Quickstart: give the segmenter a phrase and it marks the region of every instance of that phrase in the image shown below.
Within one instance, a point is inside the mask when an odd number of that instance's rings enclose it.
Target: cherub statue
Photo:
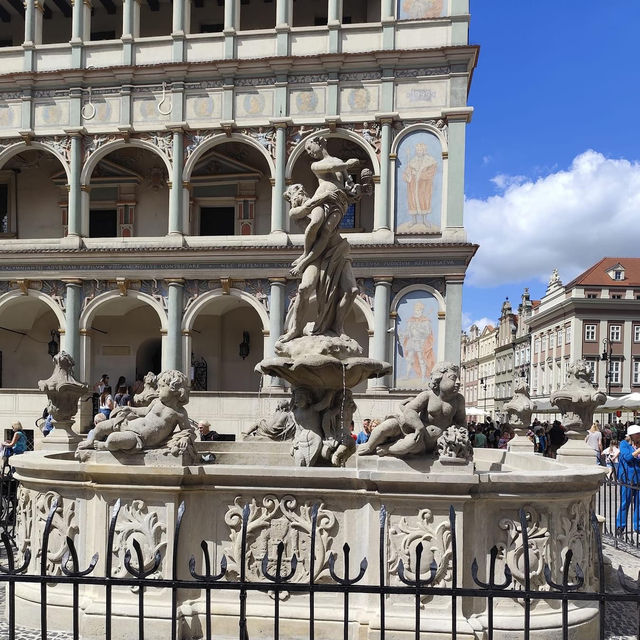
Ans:
[[[358,455],[391,455],[399,457],[422,454],[434,450],[438,439],[446,429],[453,425],[464,427],[466,422],[464,397],[460,393],[459,367],[449,362],[441,362],[434,367],[426,389],[418,395],[403,402],[397,415],[389,417],[374,429],[368,441],[357,448]]]
[[[188,379],[181,371],[169,370],[161,373],[157,378],[157,397],[146,407],[123,407],[117,414],[115,418],[102,421],[89,433],[86,440],[79,445],[78,449],[90,449],[115,451],[122,450],[130,451],[148,448],[158,448],[166,444],[176,428],[187,430],[192,429],[184,405],[188,402],[189,388]]]
[[[150,371],[144,376],[144,386],[142,392],[134,396],[133,400],[136,407],[144,407],[149,405],[152,400],[158,397],[157,384],[157,380],[156,375]]]

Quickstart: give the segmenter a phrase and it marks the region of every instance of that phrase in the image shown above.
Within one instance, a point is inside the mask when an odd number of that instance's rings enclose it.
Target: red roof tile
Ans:
[[[578,276],[565,286],[568,289],[578,286],[605,287],[615,286],[628,287],[633,287],[640,286],[640,258],[609,257],[605,257]],[[607,272],[619,264],[624,268],[624,280],[613,280]]]

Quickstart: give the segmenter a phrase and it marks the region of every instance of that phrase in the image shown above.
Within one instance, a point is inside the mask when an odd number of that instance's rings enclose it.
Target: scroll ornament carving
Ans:
[[[32,540],[33,526],[33,512],[34,506],[33,493],[22,485],[19,485],[17,495],[15,539],[15,543],[19,554],[23,559],[26,550],[32,548],[33,544]]]
[[[422,581],[430,576],[430,565],[434,560],[437,565],[437,570],[434,581],[432,586],[443,586],[450,584],[452,576],[452,539],[450,522],[447,518],[436,524],[432,511],[428,509],[421,509],[416,518],[411,521],[404,517],[389,527],[389,547],[388,570],[393,579],[393,584],[402,584],[397,576],[400,560],[403,564],[405,577],[412,581],[416,579],[417,567],[415,566],[417,545],[422,542],[423,548],[420,570],[420,574]],[[421,602],[425,602],[428,596],[424,596]]]
[[[549,590],[544,575],[544,564],[550,563],[550,540],[549,517],[548,513],[541,514],[531,506],[525,506],[524,510],[527,518],[527,527],[530,569],[530,583],[532,589]],[[525,551],[523,543],[522,528],[518,519],[504,518],[499,521],[498,527],[507,533],[507,540],[496,545],[499,551],[498,561],[509,566],[514,580],[514,587],[525,587]],[[502,567],[497,567],[498,575],[501,575]]]
[[[135,554],[132,541],[137,540],[141,548],[145,571],[150,569],[153,563],[156,552],[160,552],[163,556],[166,551],[166,525],[161,521],[157,512],[149,509],[142,500],[134,500],[129,504],[123,507],[120,511],[115,530],[113,552],[116,559],[114,563],[114,577],[126,577],[128,573],[124,565],[124,559],[127,549],[131,552],[133,559]],[[162,563],[158,569],[151,576],[161,577]]]
[[[43,137],[38,139],[38,141],[58,154],[62,156],[69,165],[71,161],[71,136],[51,136],[49,137]]]
[[[551,547],[551,555],[555,562],[551,564],[552,573],[554,581],[561,582],[562,570],[567,553],[570,549],[573,553],[569,577],[571,581],[575,581],[575,565],[579,564],[584,574],[585,586],[594,585],[595,575],[594,569],[596,565],[590,551],[594,548],[592,542],[591,528],[589,522],[590,506],[582,502],[573,502],[568,508],[557,512]]]
[[[38,541],[38,550],[37,557],[39,562],[43,550],[39,545],[42,540],[47,519],[55,500],[59,503],[53,517],[50,531],[46,564],[48,574],[53,576],[62,575],[61,562],[67,548],[66,537],[73,538],[80,531],[76,521],[75,502],[68,498],[63,498],[53,490],[36,496],[35,505],[35,526],[32,530],[34,541]]]
[[[263,557],[268,554],[270,572],[275,572],[278,543],[284,542],[284,551],[281,572],[286,575],[291,569],[291,559],[295,553],[298,562],[296,571],[290,582],[308,582],[310,575],[310,551],[312,524],[312,506],[308,504],[298,505],[297,499],[292,495],[286,495],[280,498],[274,495],[268,495],[263,497],[261,506],[253,499],[251,503],[247,528],[246,576],[249,581],[263,581],[262,566]],[[329,578],[328,561],[337,526],[336,516],[319,505],[316,527],[314,581],[321,582]],[[238,496],[225,514],[225,521],[230,528],[230,541],[225,544],[224,551],[228,561],[228,576],[232,579],[237,579],[240,573],[241,565],[242,520],[243,506]]]

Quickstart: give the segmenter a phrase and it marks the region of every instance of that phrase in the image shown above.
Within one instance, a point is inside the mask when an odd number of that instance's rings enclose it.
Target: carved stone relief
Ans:
[[[452,572],[452,549],[450,520],[446,518],[436,520],[430,509],[421,509],[415,518],[403,517],[395,522],[391,522],[389,528],[389,549],[387,565],[392,584],[398,585],[402,584],[398,576],[398,568],[401,560],[404,566],[404,576],[410,580],[415,580],[417,576],[416,557],[416,547],[422,542],[423,548],[420,566],[420,579],[424,580],[430,578],[430,565],[434,560],[438,567],[436,573],[433,586],[445,586],[451,584]],[[429,596],[423,596],[423,603]]]
[[[141,548],[145,571],[153,566],[154,556],[159,551],[163,558],[166,552],[166,524],[156,510],[151,509],[141,500],[134,500],[129,504],[125,506],[120,510],[115,530],[113,551],[114,559],[114,577],[124,577],[129,575],[124,565],[124,559],[127,549],[131,552],[133,565],[137,562],[133,546],[133,540],[137,540]],[[157,571],[151,574],[151,577],[162,577],[163,563],[161,563]]]
[[[34,507],[33,492],[26,489],[23,485],[19,485],[17,496],[17,504],[15,536],[15,541],[16,547],[21,558],[23,558],[27,549],[31,549],[33,545],[32,535],[33,531],[33,511]]]
[[[247,532],[246,576],[249,581],[263,581],[262,566],[263,557],[268,554],[270,572],[275,573],[278,542],[284,542],[284,552],[282,566],[282,574],[290,573],[292,555],[296,554],[298,562],[296,571],[291,582],[308,582],[310,575],[310,551],[312,523],[312,505],[307,503],[299,505],[297,499],[292,495],[286,495],[281,498],[275,495],[267,495],[262,498],[261,505],[255,499],[251,500]],[[321,582],[329,577],[328,563],[338,526],[337,520],[334,514],[324,509],[324,505],[320,504],[317,519],[315,549],[314,581]],[[241,497],[237,497],[225,515],[225,520],[230,530],[230,537],[228,542],[224,544],[223,549],[228,561],[228,576],[232,579],[237,579],[240,573],[243,506]]]
[[[39,564],[42,553],[41,545],[47,519],[55,500],[59,502],[53,517],[50,532],[46,564],[48,574],[53,576],[62,575],[61,562],[67,548],[66,537],[74,538],[79,530],[76,519],[75,502],[69,498],[63,498],[56,492],[50,491],[44,494],[37,495],[35,502],[35,522],[32,532],[33,536],[31,541],[38,550],[36,556]]]

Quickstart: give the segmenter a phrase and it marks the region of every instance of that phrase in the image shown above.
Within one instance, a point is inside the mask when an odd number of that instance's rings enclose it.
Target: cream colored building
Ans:
[[[301,252],[303,225],[290,223],[282,194],[287,184],[300,182],[313,191],[314,181],[303,142],[316,134],[328,137],[328,151],[340,158],[354,157],[374,174],[375,194],[351,209],[341,225],[349,238],[360,293],[347,328],[370,356],[394,362],[395,375],[358,388],[361,412],[381,416],[404,394],[422,386],[434,360],[458,360],[463,279],[476,247],[466,241],[463,217],[465,131],[472,112],[466,99],[478,51],[468,44],[469,0],[446,0],[442,3],[336,0],[306,3],[289,0],[204,2],[28,0],[7,5],[8,21],[0,22],[0,258],[0,350],[2,357],[0,416],[32,423],[45,405],[35,383],[51,373],[48,343],[53,341],[74,355],[78,378],[94,384],[105,371],[112,381],[171,367],[191,373],[194,381],[190,415],[208,417],[218,430],[238,433],[272,405],[283,386],[254,374],[255,364],[271,353],[283,330],[297,281],[289,277],[290,262]],[[81,418],[83,429],[92,418],[87,408]]]

